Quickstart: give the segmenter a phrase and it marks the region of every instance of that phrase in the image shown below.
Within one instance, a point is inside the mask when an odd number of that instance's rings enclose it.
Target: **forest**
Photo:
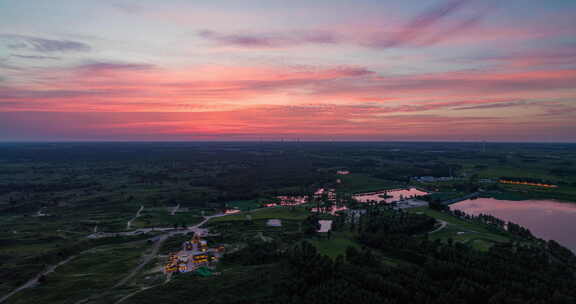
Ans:
[[[576,301],[576,256],[552,241],[539,244],[527,242],[532,236],[517,235],[515,241],[495,245],[486,252],[479,251],[452,240],[445,242],[429,240],[426,233],[434,223],[433,219],[424,215],[416,215],[379,208],[372,208],[352,226],[346,225],[346,229],[357,230],[361,248],[348,247],[344,254],[333,259],[319,253],[315,247],[306,241],[295,241],[290,244],[280,242],[264,243],[253,242],[249,246],[226,257],[225,263],[250,269],[248,276],[254,285],[250,288],[242,288],[247,281],[227,274],[206,280],[212,289],[221,290],[210,294],[210,303],[471,303],[550,303],[567,304]],[[128,303],[179,303],[176,299],[191,298],[190,303],[202,303],[192,296],[199,292],[193,281],[184,278],[167,294],[164,287],[144,292],[130,299]],[[397,258],[398,263],[392,264],[383,261],[382,256]]]

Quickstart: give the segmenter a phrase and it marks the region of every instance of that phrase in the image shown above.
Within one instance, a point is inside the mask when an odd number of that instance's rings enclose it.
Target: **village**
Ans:
[[[167,262],[163,270],[166,275],[170,276],[174,273],[187,273],[194,272],[201,276],[209,276],[213,275],[214,263],[218,261],[222,256],[225,250],[224,246],[221,245],[214,248],[210,248],[207,241],[201,237],[200,233],[194,233],[194,236],[189,240],[182,242],[182,250],[175,252],[169,254]]]

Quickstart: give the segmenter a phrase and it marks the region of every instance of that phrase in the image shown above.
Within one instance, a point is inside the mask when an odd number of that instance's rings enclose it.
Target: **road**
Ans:
[[[143,260],[126,276],[111,289],[117,288],[126,284],[155,257],[156,257],[161,246],[167,239],[175,235],[193,232],[203,235],[207,233],[209,229],[199,228],[204,224],[213,218],[225,216],[228,214],[217,214],[210,216],[206,216],[203,221],[193,226],[178,230],[167,228],[157,228],[139,229],[138,231],[146,230],[149,231],[171,231],[165,234],[152,238],[154,244],[150,252],[144,256]],[[25,289],[30,288],[36,285],[41,277],[49,274],[55,271],[58,267],[63,265],[74,259],[77,255],[68,258],[54,265],[49,266],[45,271],[39,274],[11,292],[5,295],[0,298],[0,303],[3,303],[15,294]],[[101,294],[75,302],[78,304],[85,303],[101,295]],[[138,217],[143,209],[143,205],[134,217],[131,221]],[[118,235],[122,233],[110,233],[110,235]],[[126,232],[125,235],[134,232]],[[87,237],[97,234],[103,234],[101,233],[96,233]],[[120,300],[124,301],[128,296]]]
[[[180,204],[179,204],[171,211],[171,215],[174,216],[176,212],[177,212],[180,207]]]
[[[434,230],[429,232],[429,234],[431,234],[439,231],[443,229],[447,226],[448,223],[445,221],[437,219],[441,224],[440,227],[439,227]]]
[[[134,217],[127,222],[127,226],[126,230],[130,230],[132,223],[132,222],[140,216],[142,211],[143,211],[144,207],[145,206],[141,205],[135,216],[136,217]]]
[[[24,284],[1,298],[0,299],[0,303],[4,302],[5,301],[12,296],[22,290],[25,289],[35,286],[38,282],[40,278],[40,277],[45,276],[55,271],[58,267],[63,265],[67,263],[71,260],[77,256],[72,256],[54,265],[49,266],[45,271],[39,274],[35,277],[28,281]]]
[[[129,298],[135,295],[136,294],[151,288],[158,286],[159,285],[153,285],[155,286],[144,287],[123,297],[114,304],[116,304],[120,303]]]
[[[109,290],[107,291],[110,292],[114,289],[127,284],[149,263],[158,255],[159,250],[164,242],[171,237],[178,234],[183,234],[193,232],[202,235],[207,233],[209,229],[201,228],[200,227],[211,219],[218,217],[225,216],[228,214],[218,214],[210,216],[206,216],[203,221],[193,226],[177,230],[168,228],[150,228],[150,231],[166,231],[166,229],[170,230],[168,233],[151,238],[154,243],[149,253],[144,256],[142,260],[132,271]],[[91,300],[101,296],[102,293],[91,296],[75,303],[78,304],[86,303]],[[120,302],[145,289],[143,289],[122,298],[117,302]],[[145,288],[151,288],[152,286]]]
[[[144,258],[140,264],[135,267],[132,271],[117,284],[112,288],[116,288],[126,284],[146,265],[154,258],[156,257],[161,246],[167,239],[175,235],[179,234],[183,234],[193,232],[201,235],[207,233],[208,229],[200,228],[200,227],[212,218],[224,216],[227,214],[218,214],[214,215],[205,217],[203,221],[193,226],[184,229],[172,231],[166,234],[155,237],[153,240],[155,240],[154,244],[150,253],[144,256]]]
[[[184,229],[178,229],[176,230],[172,227],[163,227],[141,228],[130,231],[120,232],[100,232],[92,233],[86,237],[93,239],[106,237],[129,236],[133,236],[147,233],[152,232],[169,232],[173,234],[179,234],[191,232],[206,233],[206,229],[200,228],[199,227],[212,218],[217,217],[225,216],[230,214],[218,214],[210,216],[205,216],[203,221],[198,224],[194,226],[188,227]],[[151,239],[154,241],[157,239]]]

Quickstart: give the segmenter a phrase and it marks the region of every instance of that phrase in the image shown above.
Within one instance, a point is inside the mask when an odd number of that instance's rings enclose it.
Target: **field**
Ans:
[[[383,179],[372,177],[368,175],[364,174],[352,174],[339,176],[342,182],[338,187],[340,191],[353,193],[372,192],[390,188],[394,188],[395,183],[391,183],[391,182]]]
[[[259,209],[247,212],[243,212],[227,216],[211,219],[209,223],[227,222],[240,221],[244,221],[247,219],[247,215],[251,216],[252,220],[274,219],[291,220],[301,220],[307,217],[310,213],[303,207],[296,207],[292,208],[286,207],[273,207],[267,208]]]
[[[46,282],[35,288],[33,292],[21,292],[12,297],[10,303],[49,303],[68,302],[72,303],[108,291],[138,263],[143,252],[149,245],[142,241],[128,243],[99,246],[82,252],[76,255],[67,263],[57,268],[55,272],[47,277]]]
[[[412,213],[419,213],[428,215],[438,220],[446,222],[448,224],[443,228],[430,234],[429,238],[433,240],[438,239],[446,241],[446,240],[450,239],[464,243],[480,250],[486,251],[496,242],[507,242],[513,239],[506,233],[495,232],[490,226],[478,223],[465,221],[454,216],[424,207],[417,207],[419,208],[407,209]]]
[[[310,243],[315,246],[320,254],[326,255],[332,258],[335,258],[340,255],[344,256],[346,251],[347,247],[351,246],[359,249],[360,245],[354,240],[354,236],[348,232],[335,232],[331,234],[330,238],[323,237],[316,239],[310,240]]]
[[[259,208],[260,204],[259,200],[242,200],[238,201],[235,201],[227,203],[227,208],[234,209],[238,209],[243,211],[247,211],[253,209]]]

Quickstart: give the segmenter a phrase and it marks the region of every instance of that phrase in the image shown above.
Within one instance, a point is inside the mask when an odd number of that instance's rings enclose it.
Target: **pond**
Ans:
[[[519,224],[529,229],[537,237],[547,240],[553,239],[576,253],[576,203],[553,201],[555,200],[531,200],[517,201],[499,200],[492,198],[479,198],[477,199],[466,200],[452,205],[451,209],[456,210],[460,210],[471,215],[488,214],[495,216],[501,219]]]
[[[354,197],[357,201],[362,202],[375,201],[379,202],[383,201],[388,203],[401,200],[403,198],[409,198],[415,196],[419,196],[429,194],[426,192],[422,191],[415,188],[411,188],[407,189],[385,190],[381,191],[368,193],[365,193],[354,195]],[[390,196],[389,198],[382,198],[381,195],[383,195],[386,194]]]

